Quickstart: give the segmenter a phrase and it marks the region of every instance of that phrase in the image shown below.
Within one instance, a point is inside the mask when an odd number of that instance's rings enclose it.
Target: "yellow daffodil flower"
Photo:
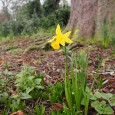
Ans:
[[[71,32],[72,31],[67,32],[64,34],[62,34],[60,27],[60,26],[58,23],[56,30],[56,36],[53,36],[53,38],[47,42],[52,42],[51,45],[55,50],[58,50],[60,48],[60,44],[63,46],[65,46],[65,42],[68,43],[72,43],[73,41],[68,38]],[[53,43],[53,41],[54,41],[54,42]]]

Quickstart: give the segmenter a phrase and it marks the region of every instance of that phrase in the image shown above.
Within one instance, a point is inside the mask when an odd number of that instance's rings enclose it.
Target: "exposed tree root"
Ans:
[[[34,43],[33,43],[28,47],[25,49],[24,53],[27,53],[33,50],[43,50],[41,49],[45,50],[49,50],[50,48],[50,43],[48,41],[51,37],[52,36],[49,36],[40,38],[39,37],[35,39]]]
[[[33,42],[35,43],[25,49],[24,53],[27,53],[33,50],[46,50],[47,51],[51,49],[50,43],[48,43],[48,40],[44,40],[46,41],[42,40],[42,41],[40,40],[36,42]],[[72,44],[68,46],[70,50],[74,51],[78,49],[79,48],[81,48],[85,45],[78,42],[75,42],[73,43]]]

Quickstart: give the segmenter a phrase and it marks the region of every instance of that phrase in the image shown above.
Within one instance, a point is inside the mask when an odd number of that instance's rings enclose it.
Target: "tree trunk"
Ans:
[[[74,34],[75,29],[78,28],[79,30],[79,36],[83,38],[91,38],[95,36],[99,37],[100,33],[99,32],[101,28],[102,30],[102,26],[103,28],[105,17],[107,20],[109,25],[109,29],[113,29],[114,27],[113,28],[112,24],[115,20],[115,0],[71,0],[71,12],[69,21],[66,29],[70,29]]]
[[[106,19],[107,21],[107,29],[109,32],[114,34],[115,30],[115,0],[71,0],[71,9],[70,18],[69,20],[66,28],[65,31],[70,30],[72,31],[71,37],[74,38],[74,35],[76,39],[76,30],[78,27],[79,31],[79,37],[84,38],[94,38],[92,37],[102,38],[103,29],[105,22]],[[46,39],[45,39],[46,41],[42,40],[43,41],[42,45],[40,40],[40,44],[34,47],[29,47],[26,51],[26,52],[32,49],[38,49],[42,47],[48,49],[47,47],[49,47],[49,44],[48,44]],[[76,44],[72,44],[71,48],[72,48],[76,47]]]

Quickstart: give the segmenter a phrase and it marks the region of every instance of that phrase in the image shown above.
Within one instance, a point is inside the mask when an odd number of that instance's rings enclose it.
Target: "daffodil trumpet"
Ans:
[[[69,43],[69,44],[73,42],[69,37],[69,36],[71,33],[71,31],[69,31],[63,34],[61,31],[60,25],[58,23],[56,30],[56,35],[52,37],[52,39],[47,42],[53,42],[51,44],[52,48],[56,50],[60,49],[60,45],[65,46],[65,43]]]

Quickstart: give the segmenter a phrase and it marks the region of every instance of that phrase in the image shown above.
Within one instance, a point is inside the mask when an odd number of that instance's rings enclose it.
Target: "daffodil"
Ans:
[[[56,30],[56,36],[52,36],[54,37],[50,40],[48,41],[51,42],[52,42],[51,45],[55,50],[58,50],[60,47],[60,45],[65,46],[65,43],[72,43],[73,41],[72,40],[68,38],[71,33],[71,31],[67,32],[64,34],[61,32],[61,29],[59,24],[58,23]]]

